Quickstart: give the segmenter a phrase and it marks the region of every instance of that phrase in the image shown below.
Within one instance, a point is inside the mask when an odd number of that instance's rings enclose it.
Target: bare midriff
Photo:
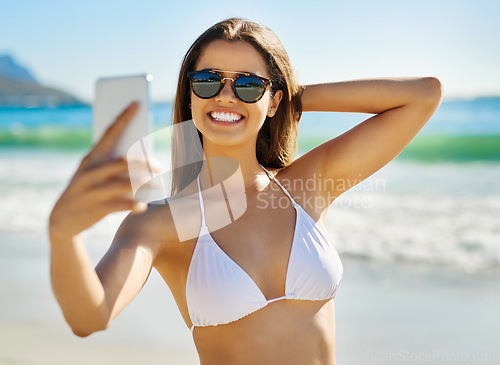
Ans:
[[[334,300],[319,301],[281,300],[272,303],[261,309],[237,321],[225,325],[202,327],[194,327],[193,335],[201,365],[214,365],[227,364],[236,365],[273,364],[302,365],[306,364],[323,365],[335,365],[334,347],[335,335]]]

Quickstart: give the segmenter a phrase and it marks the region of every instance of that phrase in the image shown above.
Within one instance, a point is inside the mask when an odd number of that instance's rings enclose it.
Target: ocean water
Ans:
[[[459,267],[469,273],[490,268],[500,268],[500,153],[500,98],[485,98],[473,100],[446,101],[421,132],[400,156],[375,174],[340,197],[333,205],[327,217],[327,230],[341,256],[350,256],[378,261],[402,261],[435,266],[446,265]],[[88,107],[50,109],[0,109],[0,234],[14,234],[45,237],[48,214],[91,144],[91,130],[92,110]],[[299,139],[299,155],[366,119],[366,115],[338,113],[305,113],[300,124]],[[86,233],[98,243],[89,246],[96,258],[107,247],[101,242],[109,242],[125,214],[119,213],[107,217]],[[156,129],[162,129],[170,123],[171,104],[156,104],[153,108]],[[161,140],[156,145],[161,150]]]
[[[454,161],[500,161],[500,97],[469,100],[445,101],[440,108],[419,134],[397,159],[427,162]],[[65,149],[88,149],[92,143],[91,125],[92,121],[92,109],[87,106],[49,109],[0,109],[0,147]],[[304,113],[299,129],[299,153],[303,153],[323,142],[351,128],[366,118],[365,114],[331,113]],[[157,130],[170,125],[172,107],[171,103],[157,103],[152,108],[154,123]]]

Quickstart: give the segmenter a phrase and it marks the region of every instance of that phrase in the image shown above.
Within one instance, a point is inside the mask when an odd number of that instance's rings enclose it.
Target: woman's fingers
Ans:
[[[111,160],[111,154],[119,138],[139,107],[138,103],[132,102],[117,118],[106,131],[89,153],[85,156],[67,188],[56,204],[51,214],[50,225],[51,232],[64,236],[77,234],[88,228],[107,215],[113,212],[134,209],[139,203],[134,199],[131,181],[131,175],[134,179],[134,186],[138,186],[151,180],[154,172],[161,172],[156,163],[142,156],[128,159],[124,157]]]
[[[133,199],[132,189],[129,179],[114,179],[116,180],[109,181],[98,186],[93,188],[85,193],[85,199],[99,204],[104,201],[111,200],[120,197],[128,198],[129,199]]]
[[[117,197],[105,200],[98,204],[85,199],[85,194],[79,200],[60,200],[52,212],[50,218],[49,229],[52,236],[70,238],[89,228],[109,214],[115,212],[134,209],[139,203],[133,199],[126,197]]]
[[[85,165],[92,165],[100,163],[108,158],[115,147],[118,140],[130,121],[138,110],[139,106],[138,102],[132,102],[115,120],[107,129],[103,135],[83,161]]]
[[[63,194],[56,204],[52,212],[50,222],[51,230],[63,236],[73,236],[92,226],[108,214],[119,211],[133,209],[138,203],[133,197],[130,181],[127,178],[121,177],[103,183],[85,191],[74,192],[71,188]]]
[[[97,165],[91,166],[87,166],[87,168],[80,168],[75,175],[74,179],[74,184],[78,186],[82,189],[86,189],[91,186],[111,178],[117,175],[122,175],[128,171],[128,164],[126,158],[119,158],[114,160],[108,161],[104,161]]]
[[[132,102],[116,119],[107,129],[97,144],[96,143],[95,149],[102,153],[110,153],[114,147],[117,141],[120,136],[124,131],[129,121],[130,121],[137,111],[139,106],[137,102]]]
[[[74,190],[76,192],[81,192],[110,180],[120,177],[130,180],[130,174],[134,175],[134,178],[146,176],[149,176],[154,173],[158,173],[162,170],[158,165],[152,161],[140,158],[136,159],[132,158],[128,159],[124,158],[119,158],[111,161],[102,163],[99,165],[90,167],[86,169],[78,171],[73,180]]]

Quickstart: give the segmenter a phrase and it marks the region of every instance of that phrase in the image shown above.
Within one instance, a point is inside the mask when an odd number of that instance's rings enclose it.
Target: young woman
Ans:
[[[329,205],[346,190],[375,172],[397,156],[409,143],[438,108],[442,95],[441,83],[433,77],[362,80],[301,86],[297,84],[286,52],[275,34],[261,24],[242,19],[229,19],[216,24],[199,37],[187,52],[180,73],[175,104],[174,125],[192,119],[196,129],[195,135],[177,134],[174,139],[173,152],[175,171],[172,189],[175,194],[161,204],[145,206],[130,198],[130,181],[122,176],[127,170],[126,160],[110,160],[110,153],[118,137],[139,106],[134,104],[127,108],[85,158],[50,216],[51,270],[53,289],[69,325],[79,337],[108,328],[110,323],[140,291],[153,267],[160,273],[171,290],[186,324],[191,329],[201,364],[335,364],[334,298],[342,277],[342,265],[336,252],[324,233],[324,221]],[[332,139],[294,160],[300,114],[308,111],[371,113],[375,115],[343,134]],[[132,209],[119,229],[110,248],[94,270],[79,234],[111,212]],[[216,213],[221,201],[213,188],[223,181],[228,191],[234,187],[223,171],[224,163],[217,168],[210,164],[218,158],[235,160],[245,198],[245,210],[226,225]],[[184,169],[182,165],[193,153],[201,156],[201,162]],[[313,189],[310,180],[321,183]]]

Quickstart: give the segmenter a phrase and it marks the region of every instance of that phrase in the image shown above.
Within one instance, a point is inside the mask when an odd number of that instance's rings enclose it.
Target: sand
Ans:
[[[336,299],[336,353],[338,364],[438,363],[500,364],[500,272],[492,270],[469,274],[454,268],[375,262],[343,257],[344,277]],[[198,359],[189,329],[184,324],[168,289],[155,272],[137,298],[115,321],[108,330],[83,339],[74,336],[66,324],[51,293],[48,272],[48,245],[45,238],[0,234],[0,364],[96,364],[198,364]]]
[[[461,270],[452,268],[350,260],[344,258],[345,276],[336,300],[337,334],[336,350],[338,363],[344,365],[354,364],[397,363],[439,363],[500,364],[500,274],[498,270],[484,271],[468,274]]]

